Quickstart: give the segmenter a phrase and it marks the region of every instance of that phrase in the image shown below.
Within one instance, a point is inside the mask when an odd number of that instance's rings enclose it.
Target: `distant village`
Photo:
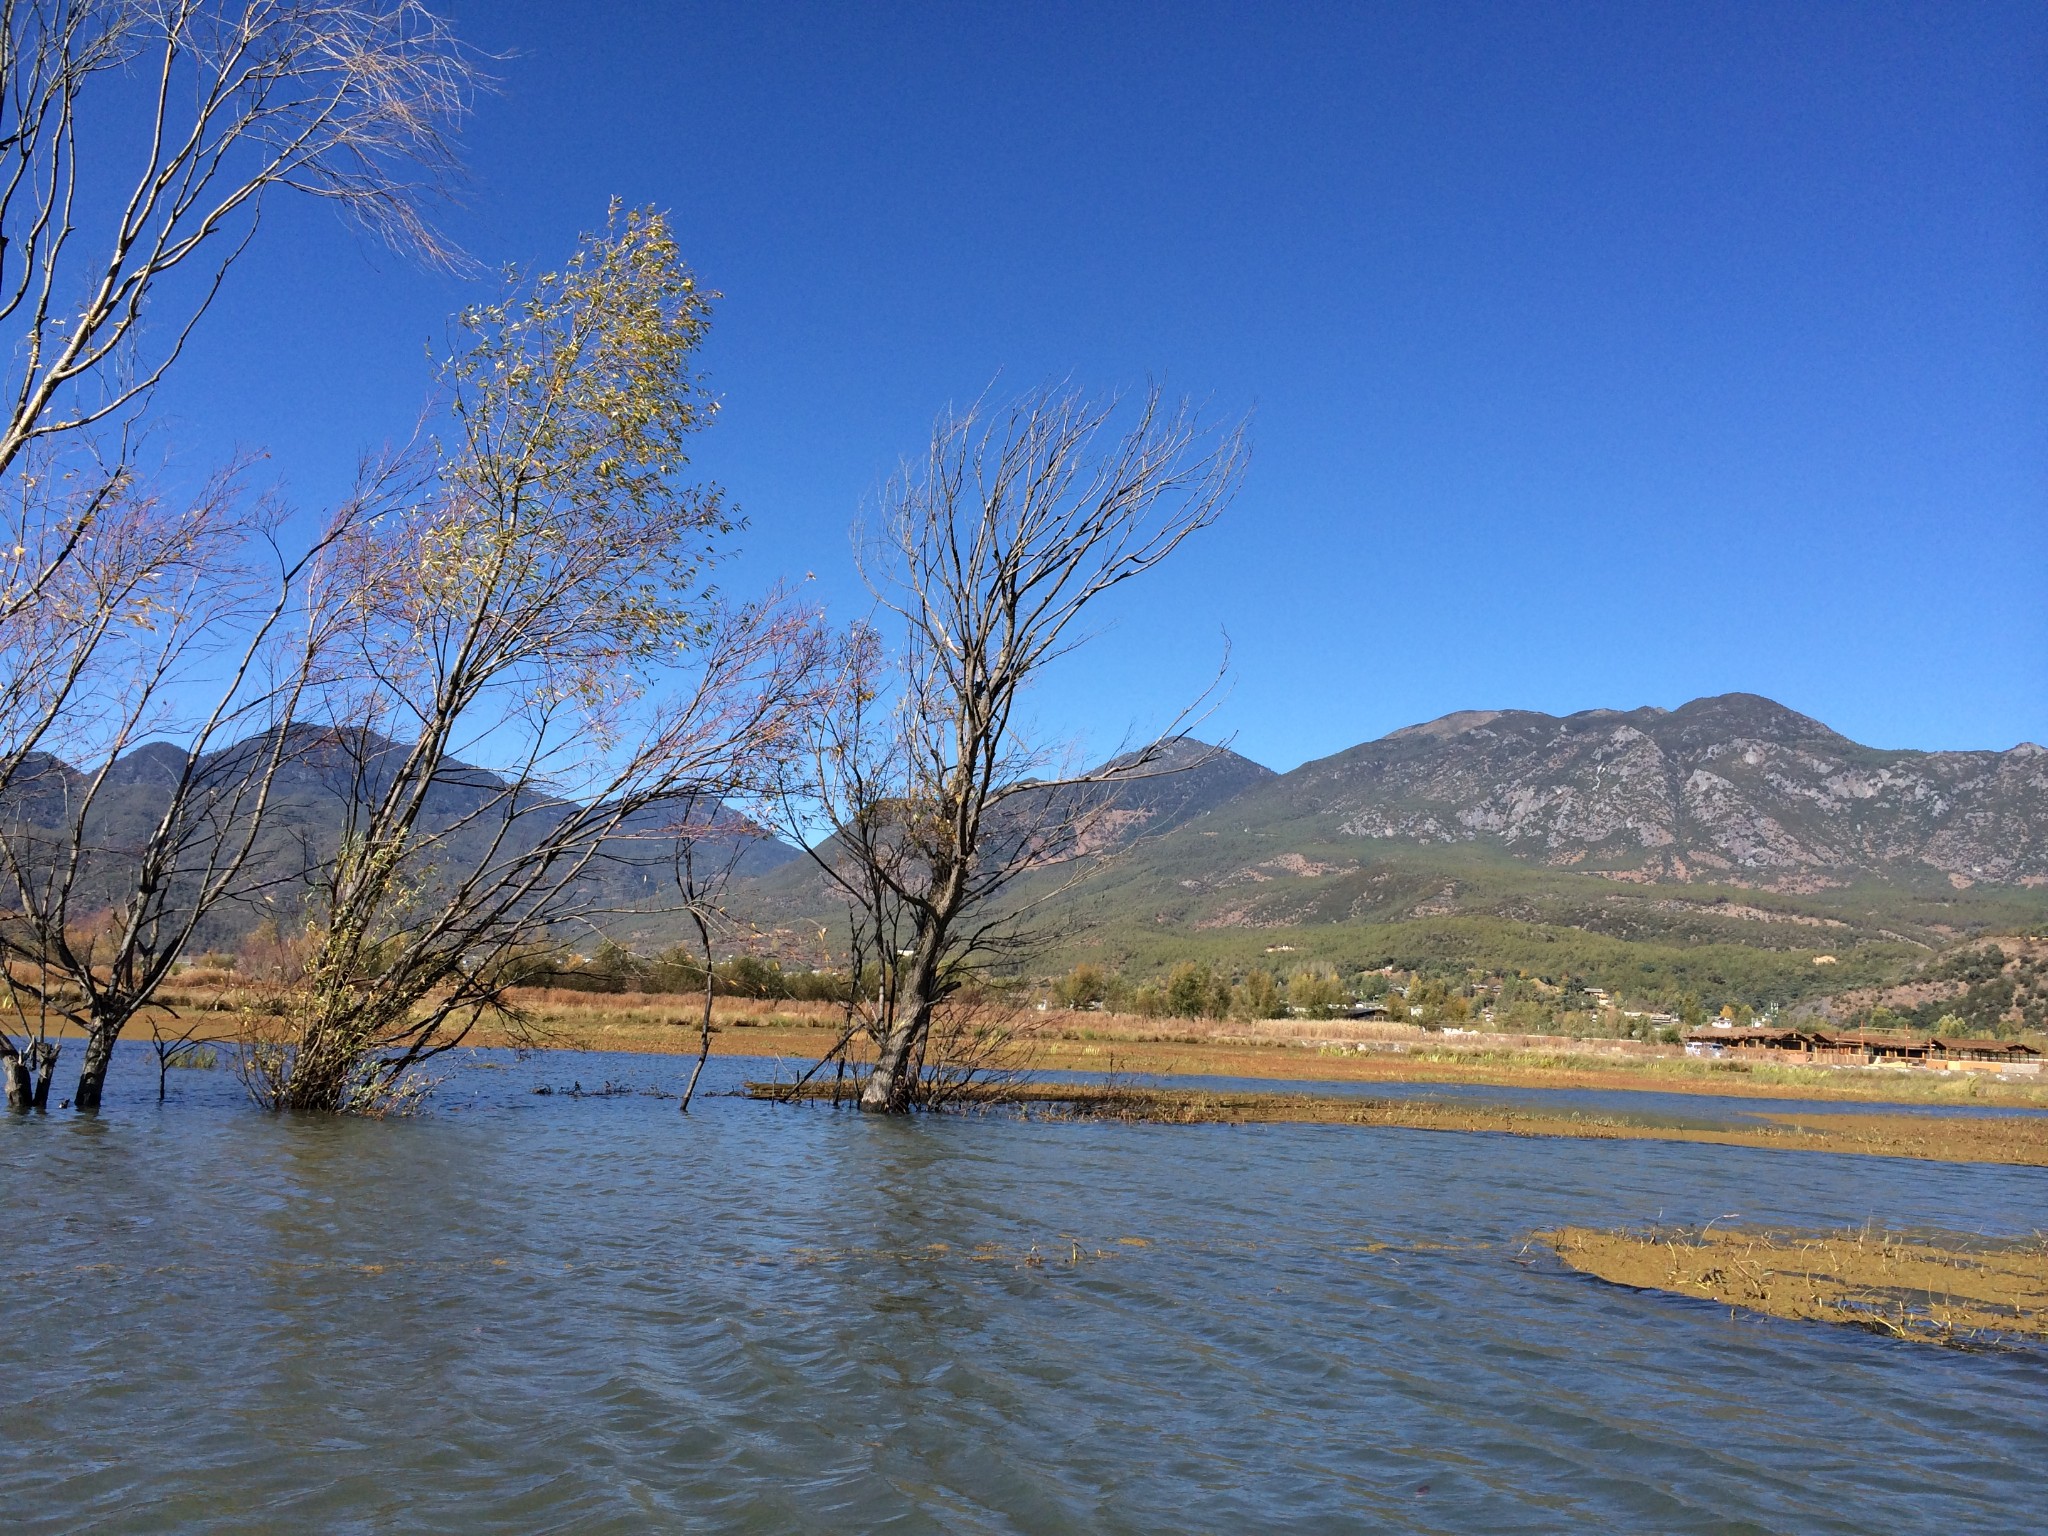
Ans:
[[[1920,1069],[2040,1073],[2041,1052],[2019,1040],[1853,1031],[1830,1033],[1755,1026],[1740,1029],[1724,1019],[1709,1027],[1688,1031],[1683,1039],[1687,1055],[1715,1057],[1734,1056],[1812,1066],[1884,1066]]]

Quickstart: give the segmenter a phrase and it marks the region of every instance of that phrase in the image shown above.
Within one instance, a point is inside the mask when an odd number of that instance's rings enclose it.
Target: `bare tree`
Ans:
[[[46,1110],[62,1048],[52,1035],[53,1017],[42,1000],[52,993],[40,977],[18,977],[11,964],[3,974],[7,1024],[0,1028],[0,1082],[8,1109],[17,1111]]]
[[[1121,428],[1118,405],[1056,390],[1031,394],[990,420],[978,411],[940,420],[926,460],[891,484],[862,560],[881,609],[901,635],[893,657],[876,629],[853,633],[842,650],[840,704],[816,722],[802,774],[783,801],[790,829],[828,830],[811,855],[849,908],[851,964],[859,1000],[839,1049],[865,1032],[878,1052],[859,1099],[863,1109],[897,1113],[914,1105],[931,1082],[957,1083],[957,1075],[929,1074],[935,1030],[986,1046],[993,1037],[969,1020],[970,982],[991,964],[1017,955],[1034,940],[1028,918],[1044,898],[1013,899],[1020,876],[1082,850],[1092,822],[1118,784],[1187,764],[1168,750],[1183,738],[1180,725],[1104,767],[1080,771],[1028,737],[1018,713],[1029,687],[1084,638],[1082,615],[1118,585],[1151,571],[1221,513],[1240,481],[1245,454],[1242,431],[1206,428],[1186,403],[1170,408],[1153,389]]]
[[[267,192],[283,186],[329,200],[393,241],[441,261],[453,254],[422,215],[426,202],[444,193],[455,166],[446,133],[465,111],[478,75],[443,24],[416,0],[0,0],[0,330],[7,332],[16,371],[0,436],[0,474],[9,470],[28,443],[115,417],[164,378],[251,237]],[[110,139],[104,114],[124,113],[132,126]],[[37,572],[30,568],[14,602],[34,593]]]
[[[291,723],[321,655],[328,619],[306,609],[307,577],[317,560],[364,509],[360,501],[343,508],[322,535],[289,554],[280,539],[282,509],[246,495],[238,474],[216,476],[189,507],[170,506],[132,482],[33,612],[13,627],[0,625],[0,659],[32,654],[40,669],[0,688],[0,699],[35,724],[35,738],[59,749],[26,760],[0,798],[0,969],[20,1022],[59,1020],[86,1036],[75,1107],[97,1110],[116,1040],[145,1009],[202,928],[226,901],[251,894],[252,867],[278,775],[295,746]],[[165,735],[180,739],[142,754],[138,744]],[[0,1030],[0,1058],[18,1051]]]
[[[175,961],[185,928],[164,905],[169,890],[191,890],[193,837],[213,848],[202,863],[224,878],[234,866],[231,806],[247,811],[247,783],[227,794],[188,775],[169,795],[173,809],[126,865],[145,888],[106,897],[129,921],[97,925],[91,954],[70,946],[82,876],[107,869],[87,846],[94,806],[116,755],[161,717],[180,664],[191,657],[219,591],[189,579],[205,558],[226,560],[217,588],[237,592],[246,560],[222,515],[164,516],[156,494],[139,492],[132,460],[138,413],[180,355],[254,234],[269,192],[280,187],[325,199],[399,246],[441,263],[454,256],[423,216],[456,170],[447,137],[480,80],[470,59],[420,0],[0,0],[0,333],[9,348],[0,452],[0,815],[8,819],[14,905],[3,985],[36,988],[38,1020],[61,998],[63,1018],[91,1020],[79,1103],[95,1106],[113,1033]],[[0,1059],[10,1096],[45,1099],[56,1047],[39,1033],[30,1041],[41,1086],[25,1081],[22,1052],[0,1031]],[[245,676],[231,684],[205,730],[248,725],[253,718]],[[82,740],[103,748],[98,768],[59,784],[56,756]],[[56,792],[58,836],[29,833],[16,811]],[[130,659],[133,675],[116,680],[110,656]]]
[[[91,452],[62,472],[97,488],[63,502],[37,492],[60,472],[49,456],[24,470],[24,453],[126,418],[169,371],[253,236],[267,193],[281,186],[332,201],[358,221],[435,261],[453,258],[422,213],[446,189],[455,168],[447,137],[479,81],[470,59],[419,0],[0,0],[0,331],[13,361],[0,437],[0,477],[25,477],[28,494],[11,498],[10,538],[0,538],[0,626],[33,611],[100,525],[98,515],[125,483],[126,433],[106,463]],[[0,737],[0,787],[36,745],[11,732]],[[128,136],[109,134],[125,112]]]
[[[160,1106],[166,1101],[169,1071],[175,1067],[214,1064],[215,1054],[211,1046],[202,1043],[198,1033],[209,1021],[200,1010],[182,1013],[160,1007],[151,1017],[150,1044],[156,1060],[158,1072],[158,1089],[157,1102]]]
[[[687,1114],[711,1048],[717,980],[714,949],[714,933],[731,922],[722,899],[746,845],[744,839],[736,836],[723,802],[708,807],[705,817],[686,816],[675,845],[673,875],[682,913],[697,937],[704,986],[699,1026],[699,1049],[679,1103],[680,1112]]]
[[[450,429],[436,481],[412,508],[355,530],[328,571],[335,605],[353,616],[329,698],[328,751],[345,807],[344,826],[317,893],[300,985],[278,1038],[258,1042],[248,1059],[252,1089],[272,1108],[372,1110],[488,1015],[522,1026],[506,992],[513,959],[618,902],[614,871],[644,868],[689,808],[733,792],[789,740],[814,662],[813,624],[783,603],[730,606],[709,585],[710,568],[734,523],[717,492],[682,484],[688,438],[715,410],[690,364],[709,321],[709,299],[680,257],[664,217],[614,208],[609,231],[586,240],[570,263],[464,315],[444,373]]]
[[[419,0],[0,0],[0,332],[10,361],[0,428],[0,647],[17,666],[0,679],[0,791],[39,753],[78,698],[74,687],[99,641],[117,633],[153,577],[139,541],[187,536],[177,524],[139,520],[132,461],[137,411],[175,362],[252,238],[268,193],[281,187],[324,198],[401,245],[443,262],[453,256],[423,216],[455,170],[446,137],[479,79],[464,52]],[[103,577],[110,563],[92,548],[112,540],[125,548],[115,568],[136,581],[93,608],[93,579],[75,579],[70,567],[89,556]]]

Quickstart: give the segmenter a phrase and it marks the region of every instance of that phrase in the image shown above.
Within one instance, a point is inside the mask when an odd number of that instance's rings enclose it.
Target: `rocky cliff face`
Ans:
[[[1738,694],[1694,701],[1676,710],[1591,711],[1563,718],[1523,711],[1470,711],[1411,728],[1297,769],[1271,786],[1299,813],[1327,819],[1345,837],[1444,843],[1488,840],[1519,856],[1642,879],[1744,881],[1798,889],[1862,875],[1937,870],[1955,883],[2048,884],[2048,751],[2028,743],[2005,752],[1917,752],[1868,749],[1768,699]]]

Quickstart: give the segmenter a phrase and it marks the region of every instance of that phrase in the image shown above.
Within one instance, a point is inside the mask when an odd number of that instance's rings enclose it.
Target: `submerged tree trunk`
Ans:
[[[74,1100],[75,1107],[82,1112],[97,1112],[101,1106],[104,1086],[119,1028],[117,1024],[98,1024],[89,1031]]]
[[[859,1103],[860,1110],[878,1113],[904,1113],[911,1109],[914,1061],[921,1021],[929,1015],[913,1012],[899,1021],[882,1041],[875,1066],[863,1088]]]
[[[939,1000],[941,961],[949,942],[951,924],[959,908],[961,891],[960,875],[957,868],[946,875],[939,899],[923,917],[910,971],[904,980],[903,1006],[880,1043],[877,1062],[864,1087],[858,1104],[862,1111],[881,1113],[905,1113],[913,1108],[935,1004]]]
[[[38,1041],[29,1048],[28,1061],[33,1073],[33,1082],[31,1094],[32,1106],[38,1112],[46,1111],[60,1053],[60,1047],[47,1041]]]
[[[34,1095],[30,1074],[26,1063],[19,1052],[9,1047],[0,1059],[0,1082],[4,1082],[6,1105],[9,1110],[25,1112],[32,1108]]]
[[[903,1064],[909,1060],[909,1020],[904,1020],[883,1038],[883,1048],[874,1060],[874,1067],[860,1093],[860,1108],[874,1114],[900,1114],[909,1107],[909,1084],[903,1073]]]
[[[24,1054],[9,1058],[6,1076],[6,1101],[10,1110],[47,1110],[49,1106],[49,1086],[57,1077],[57,1056],[60,1050],[47,1040],[37,1040]],[[16,1078],[21,1101],[16,1103]]]
[[[708,945],[705,952],[706,966],[706,979],[700,1035],[700,1050],[679,1106],[681,1112],[687,1113],[700,1076],[708,1056],[713,1028],[713,1006],[715,979],[711,966],[710,953]]]
[[[272,1111],[323,1114],[342,1114],[362,1100],[363,1076],[375,1044],[372,1031],[356,1020],[317,1017],[304,1026],[296,1041],[277,1048],[266,1059],[269,1080],[259,1099]]]

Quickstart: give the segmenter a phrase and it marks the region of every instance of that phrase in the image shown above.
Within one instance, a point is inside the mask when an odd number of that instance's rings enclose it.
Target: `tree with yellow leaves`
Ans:
[[[516,1031],[524,1021],[506,998],[507,961],[537,939],[588,931],[618,890],[620,870],[646,878],[692,842],[734,835],[726,801],[746,793],[789,740],[814,676],[814,626],[784,603],[728,604],[709,579],[736,522],[718,491],[685,482],[688,439],[712,420],[716,405],[692,368],[713,301],[682,258],[663,214],[614,208],[606,232],[586,238],[563,270],[511,281],[503,298],[461,314],[442,372],[446,422],[411,504],[351,530],[319,582],[321,606],[342,617],[325,688],[329,726],[319,747],[347,811],[338,845],[320,868],[303,974],[278,1032],[253,1044],[249,1078],[262,1103],[287,1109],[371,1110],[405,1090],[406,1077],[492,1015]]]

